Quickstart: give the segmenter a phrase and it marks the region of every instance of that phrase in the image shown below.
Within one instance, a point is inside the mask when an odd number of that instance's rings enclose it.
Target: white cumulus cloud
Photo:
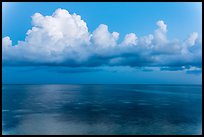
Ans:
[[[122,41],[122,45],[136,45],[137,43],[137,39],[138,39],[135,33],[129,33],[131,34],[126,34],[126,35],[123,42]]]
[[[97,46],[105,47],[110,46],[115,46],[117,43],[117,41],[119,37],[119,33],[117,32],[109,32],[108,27],[107,25],[103,24],[101,24],[93,33],[92,37],[93,41],[93,45],[94,44]]]
[[[162,45],[163,45],[167,43],[167,39],[166,35],[167,31],[167,26],[164,22],[163,20],[158,20],[160,21],[156,21],[158,22],[156,23],[159,28],[156,30],[155,31],[154,38],[157,44]]]
[[[12,45],[12,41],[11,41],[10,37],[7,36],[3,38],[2,41],[2,45],[7,46],[11,46]]]
[[[9,36],[2,38],[2,43],[3,65],[45,65],[77,67],[98,66],[122,66],[155,67],[175,67],[179,69],[179,67],[202,67],[202,58],[201,44],[198,40],[198,33],[194,32],[185,40],[172,41],[167,38],[167,24],[162,20],[157,21],[156,24],[158,28],[152,34],[148,34],[145,36],[138,36],[133,31],[125,35],[122,42],[118,42],[120,33],[116,32],[110,32],[107,25],[101,23],[93,32],[89,32],[86,22],[82,18],[81,16],[75,13],[71,14],[66,9],[56,9],[52,15],[43,15],[40,13],[35,13],[32,17],[32,27],[28,30],[24,41],[18,41],[17,45],[12,45],[12,41]]]
[[[190,46],[196,45],[195,44],[195,43],[198,38],[198,33],[197,32],[193,32],[189,37],[187,40],[187,44]]]

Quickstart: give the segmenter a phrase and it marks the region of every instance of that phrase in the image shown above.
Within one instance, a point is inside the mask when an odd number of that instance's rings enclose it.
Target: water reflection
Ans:
[[[2,124],[3,128],[3,134],[201,134],[202,108],[202,90],[201,86],[177,86],[139,85],[3,85],[3,108],[2,112],[3,118]]]

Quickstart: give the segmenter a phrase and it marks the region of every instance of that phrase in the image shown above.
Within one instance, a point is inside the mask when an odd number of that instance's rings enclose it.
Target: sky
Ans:
[[[101,84],[202,84],[202,4],[197,2],[188,2],[184,3],[174,2],[129,2],[116,3],[107,2],[39,2],[2,2],[2,80],[3,84]]]

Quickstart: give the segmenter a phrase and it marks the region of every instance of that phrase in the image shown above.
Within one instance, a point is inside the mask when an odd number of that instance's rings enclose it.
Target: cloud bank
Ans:
[[[167,38],[168,26],[163,20],[156,21],[157,29],[153,33],[148,35],[139,37],[137,34],[133,33],[126,34],[121,43],[118,42],[120,34],[117,32],[110,32],[108,26],[104,24],[100,24],[93,32],[89,32],[86,22],[82,19],[80,15],[74,14],[70,14],[66,9],[58,9],[50,16],[45,16],[39,13],[35,13],[32,17],[32,28],[28,30],[24,41],[18,41],[17,45],[12,45],[12,41],[9,36],[2,38],[2,58],[4,66],[56,66],[79,67],[115,66],[146,67],[159,67],[163,70],[179,70],[193,68],[202,68],[202,43],[198,39],[198,33],[194,32],[188,36],[185,40],[170,40]]]

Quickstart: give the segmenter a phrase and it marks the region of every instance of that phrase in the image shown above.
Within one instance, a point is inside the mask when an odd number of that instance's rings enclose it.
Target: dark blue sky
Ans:
[[[40,3],[27,3],[3,3],[3,38],[2,36],[3,64],[2,71],[4,84],[18,84],[69,83],[94,84],[201,84],[202,70],[202,49],[202,38],[202,20],[201,3],[139,3]]]

